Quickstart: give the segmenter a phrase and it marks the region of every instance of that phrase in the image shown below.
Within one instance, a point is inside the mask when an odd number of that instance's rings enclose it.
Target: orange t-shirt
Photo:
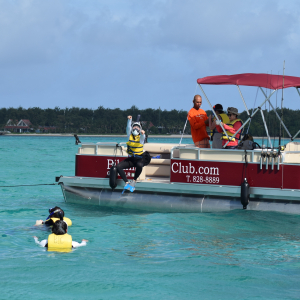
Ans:
[[[210,138],[209,137],[206,130],[206,126],[208,126],[204,123],[208,118],[206,113],[203,109],[199,108],[197,111],[194,107],[189,111],[188,115],[188,119],[190,123],[191,128],[191,132],[194,143],[201,141],[206,138]]]

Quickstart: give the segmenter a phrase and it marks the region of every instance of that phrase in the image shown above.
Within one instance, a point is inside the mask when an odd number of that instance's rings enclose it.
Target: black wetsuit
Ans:
[[[143,161],[142,157],[129,157],[124,160],[117,165],[117,170],[124,182],[128,182],[128,180],[124,171],[124,169],[126,169],[134,167],[136,168],[134,179],[135,181],[139,177],[142,171],[143,167]]]

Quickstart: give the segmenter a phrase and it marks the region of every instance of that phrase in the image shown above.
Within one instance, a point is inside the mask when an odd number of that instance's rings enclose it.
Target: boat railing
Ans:
[[[212,149],[208,148],[188,147],[174,146],[171,151],[171,159],[198,160],[203,160],[226,161],[245,161],[245,155],[246,155],[244,150],[228,149]],[[247,151],[247,157],[248,161],[254,161],[254,151]]]
[[[80,148],[79,146],[78,150],[78,154],[81,155],[96,155],[115,156],[113,155],[122,156],[127,156],[127,151],[126,153],[127,146],[125,142],[118,143],[110,142],[99,142],[97,143],[82,143]]]
[[[149,152],[153,158],[150,164],[144,168],[141,178],[142,180],[148,176],[165,177],[170,177],[170,165],[171,159],[190,160],[227,162],[246,163],[244,162],[259,164],[261,169],[269,169],[274,170],[275,166],[279,171],[281,164],[300,164],[300,143],[291,143],[287,146],[286,151],[279,152],[277,149],[256,149],[252,150],[224,149],[210,149],[198,148],[192,145],[185,145],[153,143],[148,143],[144,145],[144,150]],[[83,143],[78,150],[78,155],[116,156],[123,157],[127,157],[127,147],[126,143],[121,143],[117,144],[113,142],[101,142],[97,143]]]
[[[174,146],[171,151],[171,159],[189,160],[212,161],[226,162],[249,163],[253,163],[260,164],[260,169],[262,169],[264,165],[267,170],[269,167],[273,170],[276,164],[279,171],[280,166],[283,162],[283,154],[279,152],[275,149],[256,149],[252,150],[226,149],[209,149],[193,147],[188,147]]]

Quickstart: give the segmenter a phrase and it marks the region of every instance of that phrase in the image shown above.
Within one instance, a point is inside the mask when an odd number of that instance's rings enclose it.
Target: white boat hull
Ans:
[[[128,191],[122,194],[122,186],[119,185],[116,189],[112,190],[108,185],[108,180],[104,179],[77,178],[75,177],[61,177],[60,182],[65,201],[71,203],[90,205],[95,205],[104,208],[108,208],[116,210],[137,210],[151,212],[176,213],[189,213],[212,212],[226,211],[238,209],[243,209],[240,199],[239,189],[235,187],[207,186],[201,190],[193,191],[190,186],[179,184],[164,184],[148,183],[148,188],[141,183],[137,185],[137,189],[132,193]],[[284,191],[270,191],[263,190],[260,195],[256,194],[256,198],[252,196],[246,210],[273,211],[300,214],[300,204],[297,200],[297,196],[300,192]],[[277,193],[277,197],[273,196]]]

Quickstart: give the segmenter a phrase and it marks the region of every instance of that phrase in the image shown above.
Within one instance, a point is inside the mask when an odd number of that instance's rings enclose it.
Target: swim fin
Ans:
[[[126,190],[130,190],[128,191],[133,192],[135,189],[135,187],[130,185],[131,184],[127,183],[124,188],[122,192],[122,195],[125,191]]]

